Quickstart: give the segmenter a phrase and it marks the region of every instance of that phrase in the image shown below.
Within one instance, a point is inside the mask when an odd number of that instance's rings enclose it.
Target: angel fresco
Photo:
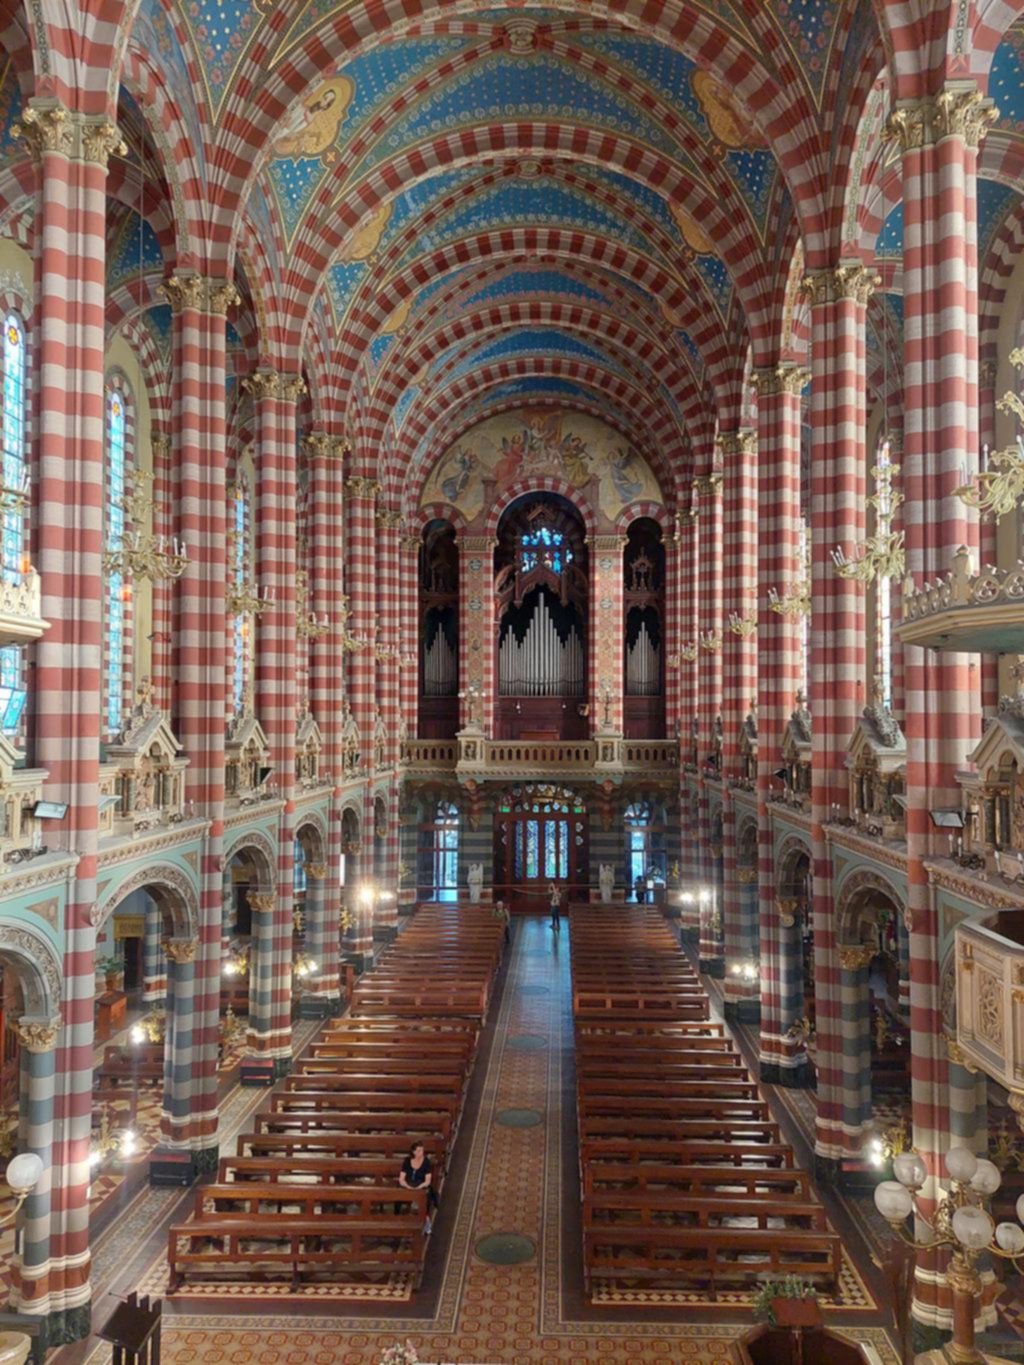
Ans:
[[[282,134],[274,141],[273,150],[276,157],[298,159],[319,156],[333,145],[346,114],[354,91],[354,83],[345,76],[338,76],[319,85],[288,116],[283,126]]]
[[[642,493],[644,485],[643,472],[635,452],[629,447],[619,447],[613,454],[609,462],[609,471],[618,494],[624,504],[631,501]]]
[[[441,491],[445,499],[452,504],[457,504],[459,498],[466,488],[470,478],[478,463],[476,455],[460,447],[448,462],[446,469],[442,470]]]
[[[763,147],[766,143],[749,114],[742,108],[732,91],[705,69],[692,72],[691,83],[714,137],[726,147],[734,149]]]

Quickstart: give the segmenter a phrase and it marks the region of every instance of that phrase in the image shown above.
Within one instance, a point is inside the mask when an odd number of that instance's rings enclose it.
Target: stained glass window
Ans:
[[[571,548],[563,532],[542,524],[522,535],[520,545],[520,572],[527,573],[541,565],[546,567],[556,574],[561,574],[566,566],[572,562],[573,556]]]
[[[306,852],[302,841],[296,838],[293,842],[293,894],[297,897],[305,894],[308,885],[306,862]]]
[[[233,503],[230,511],[232,535],[232,557],[230,569],[235,587],[239,590],[244,589],[247,580],[250,557],[251,527],[249,486],[245,479],[240,478],[234,488]],[[247,613],[237,612],[233,619],[233,653],[232,700],[235,713],[241,712],[249,678],[252,649],[251,632],[251,616]]]
[[[3,382],[3,481],[5,493],[2,526],[2,570],[5,582],[17,583],[26,570],[24,497],[27,492],[26,444],[25,439],[26,375],[25,334],[21,319],[15,313],[7,314],[4,325]],[[22,652],[18,645],[0,648],[0,729],[9,736],[17,732],[26,701],[26,692],[23,681]]]
[[[108,391],[107,408],[107,456],[106,541],[108,550],[115,551],[123,548],[126,528],[124,501],[127,491],[127,462],[125,396],[121,388],[113,388]],[[127,627],[126,584],[121,573],[112,572],[107,577],[105,686],[106,694],[106,723],[108,731],[115,733],[122,728],[124,707],[126,631]]]
[[[458,874],[459,825],[458,807],[449,802],[443,801],[438,803],[435,814],[434,843],[434,868],[433,872],[434,894],[438,901],[453,901],[457,899]]]

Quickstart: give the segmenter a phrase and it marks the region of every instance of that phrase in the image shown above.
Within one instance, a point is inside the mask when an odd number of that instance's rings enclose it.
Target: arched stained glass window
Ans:
[[[29,568],[25,540],[25,499],[27,495],[26,428],[27,372],[25,330],[21,318],[12,311],[5,317],[3,355],[3,475],[2,570],[5,582],[16,584]],[[13,644],[0,650],[0,729],[8,736],[18,731],[26,699],[21,648]]]
[[[251,487],[248,477],[240,471],[231,491],[228,513],[229,525],[229,556],[228,563],[229,599],[241,604],[249,599],[252,591],[252,508]],[[233,713],[237,715],[244,710],[253,683],[254,649],[254,612],[249,609],[235,610],[232,619],[232,671],[231,694]]]
[[[114,570],[107,574],[106,602],[104,680],[106,729],[113,735],[123,727],[129,639],[129,584],[121,572]],[[123,387],[118,384],[109,387],[107,395],[106,424],[107,449],[106,472],[106,546],[109,553],[123,550],[128,530],[125,503],[128,492],[129,464],[127,400]]]
[[[562,531],[542,523],[522,534],[520,544],[520,572],[524,574],[540,566],[544,566],[556,574],[561,574],[567,565],[572,562],[573,554],[567,537]]]

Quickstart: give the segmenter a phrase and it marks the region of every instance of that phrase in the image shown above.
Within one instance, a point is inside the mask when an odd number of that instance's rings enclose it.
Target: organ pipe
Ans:
[[[423,695],[430,697],[454,696],[457,691],[457,660],[456,653],[449,644],[443,629],[437,629],[431,644],[424,650],[423,675]]]
[[[560,637],[545,600],[542,596],[538,601],[522,641],[518,640],[510,628],[501,642],[499,654],[499,690],[502,696],[582,696],[584,691],[584,652],[581,638],[574,625],[564,642]]]
[[[659,647],[652,641],[645,622],[641,626],[633,645],[628,650],[626,687],[627,695],[640,696],[652,696],[660,694],[660,670]]]

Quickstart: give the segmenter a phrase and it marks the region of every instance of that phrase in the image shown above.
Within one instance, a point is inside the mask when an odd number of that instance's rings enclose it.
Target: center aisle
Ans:
[[[347,1316],[341,1302],[328,1317],[323,1305],[247,1304],[246,1319],[225,1313],[173,1310],[164,1327],[163,1365],[292,1365],[329,1360],[334,1365],[376,1365],[386,1346],[410,1339],[422,1360],[530,1365],[650,1365],[673,1362],[731,1365],[730,1343],[749,1323],[744,1316],[728,1326],[702,1324],[694,1307],[685,1314],[651,1305],[610,1310],[584,1306],[582,1290],[568,921],[557,934],[543,918],[517,918],[507,976],[490,1022],[494,1031],[474,1123],[465,1125],[458,1145],[468,1144],[464,1175],[439,1219],[432,1254],[443,1258],[443,1277],[433,1313],[420,1295],[400,1311],[382,1302],[375,1317]],[[879,1326],[865,1327],[858,1334],[876,1346],[887,1365],[897,1360]],[[89,1363],[110,1359],[97,1353]]]

